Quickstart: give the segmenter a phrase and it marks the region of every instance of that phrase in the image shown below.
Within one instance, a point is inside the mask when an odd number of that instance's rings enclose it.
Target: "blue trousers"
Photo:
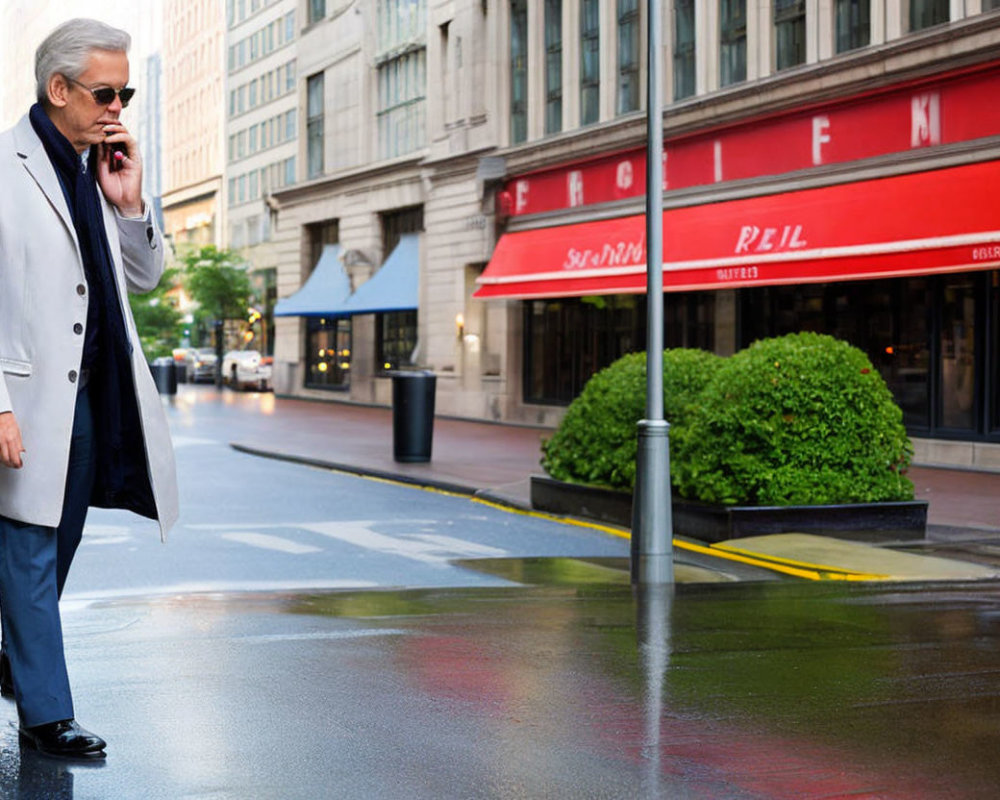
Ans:
[[[77,395],[63,511],[60,524],[55,528],[23,523],[0,516],[0,616],[2,620],[4,648],[10,660],[15,692],[21,723],[29,727],[75,717],[64,655],[62,630],[58,603],[74,556],[81,539],[93,486],[96,461],[92,413],[87,388]]]

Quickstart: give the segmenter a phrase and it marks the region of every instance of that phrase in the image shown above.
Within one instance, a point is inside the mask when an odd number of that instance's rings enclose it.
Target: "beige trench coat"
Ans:
[[[0,467],[0,515],[37,525],[57,526],[62,510],[79,371],[85,335],[77,332],[87,323],[87,282],[72,220],[54,169],[26,114],[14,128],[0,134],[0,402],[0,411],[13,411],[20,427],[25,454],[21,470]],[[153,218],[126,220],[102,197],[104,218],[131,354],[135,394],[143,433],[149,477],[161,533],[163,538],[178,516],[178,495],[173,451],[163,407],[141,349],[125,290],[142,293],[155,287],[163,271],[163,242]]]

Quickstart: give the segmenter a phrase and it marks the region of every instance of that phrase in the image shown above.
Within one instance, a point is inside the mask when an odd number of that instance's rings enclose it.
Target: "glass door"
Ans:
[[[949,430],[974,432],[977,428],[976,341],[976,283],[980,275],[972,273],[945,277],[942,282],[939,340],[940,366],[938,395],[940,403],[940,427]]]

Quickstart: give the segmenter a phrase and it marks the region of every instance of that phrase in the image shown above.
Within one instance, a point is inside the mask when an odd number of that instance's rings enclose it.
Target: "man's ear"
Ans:
[[[50,105],[56,107],[65,107],[68,103],[68,94],[71,88],[67,79],[61,73],[55,73],[49,79],[47,86],[47,95]]]

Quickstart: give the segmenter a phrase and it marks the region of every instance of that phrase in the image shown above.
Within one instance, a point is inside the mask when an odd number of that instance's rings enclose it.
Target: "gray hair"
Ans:
[[[36,96],[39,102],[47,104],[47,87],[52,75],[59,74],[75,80],[86,70],[88,60],[93,50],[117,52],[127,52],[132,41],[129,33],[97,20],[85,18],[75,18],[61,24],[52,31],[39,46],[35,55]]]

